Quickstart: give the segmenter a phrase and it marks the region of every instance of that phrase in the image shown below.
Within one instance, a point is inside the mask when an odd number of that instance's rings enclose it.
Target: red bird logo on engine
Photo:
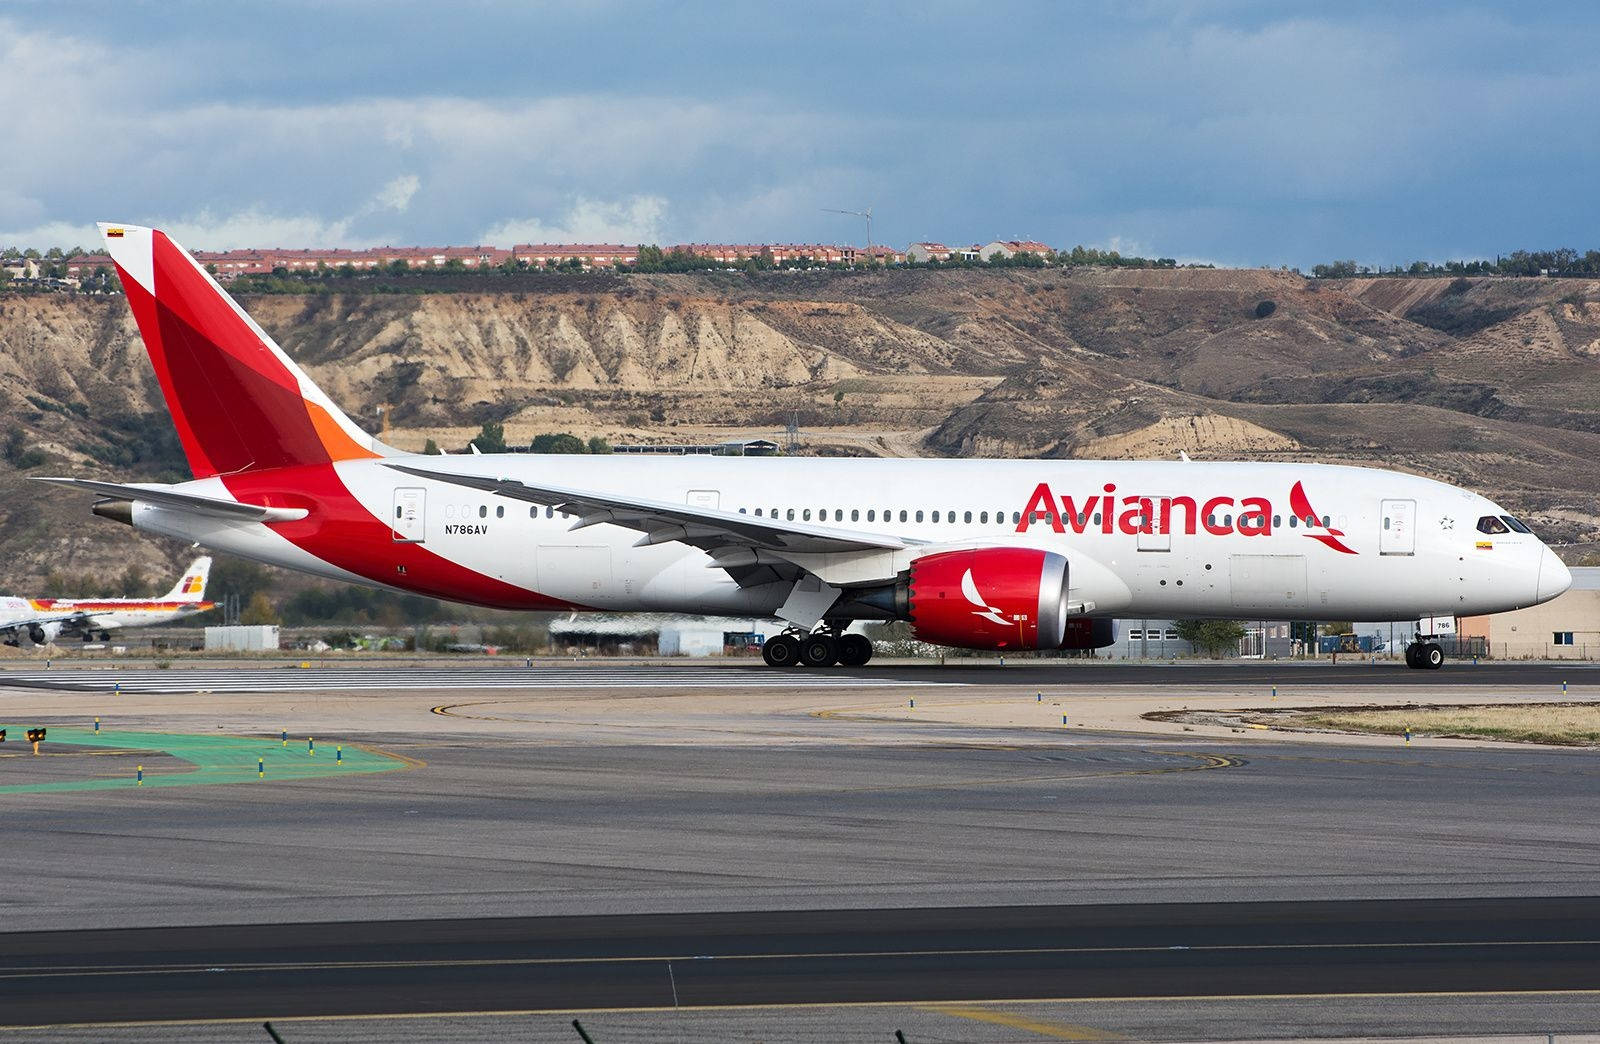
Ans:
[[[1003,626],[1009,626],[1010,622],[1002,615],[999,608],[989,605],[978,590],[970,568],[964,572],[961,582],[961,592],[970,604],[979,607],[971,614]]]

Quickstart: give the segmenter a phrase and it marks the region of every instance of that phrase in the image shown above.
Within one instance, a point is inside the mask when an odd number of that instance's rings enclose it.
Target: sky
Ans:
[[[1486,257],[1520,248],[1600,248],[1600,5],[1585,3],[1067,2],[734,2],[278,0],[271,4],[1,0],[0,246],[93,246],[95,220],[161,225],[190,248],[561,242],[864,242],[864,221],[827,210],[873,210],[873,242],[963,244],[1015,237],[1229,265],[1301,266],[1347,257],[1371,264]]]

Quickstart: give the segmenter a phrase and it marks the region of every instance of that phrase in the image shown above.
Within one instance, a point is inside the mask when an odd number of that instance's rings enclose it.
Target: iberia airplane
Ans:
[[[36,644],[46,644],[64,633],[79,635],[85,643],[98,636],[101,641],[109,640],[111,630],[165,623],[212,609],[215,603],[205,600],[205,590],[212,561],[210,557],[200,557],[194,561],[170,591],[160,599],[114,598],[85,599],[0,597],[0,638],[8,645],[18,645],[24,633]]]
[[[158,229],[101,225],[195,479],[171,485],[49,479],[102,495],[94,512],[152,532],[320,576],[498,608],[532,610],[642,610],[782,618],[791,628],[765,644],[772,666],[864,665],[872,645],[846,628],[854,620],[905,620],[927,642],[991,650],[1090,648],[1110,644],[1114,616],[1394,620],[1498,612],[1549,600],[1569,587],[1569,570],[1518,519],[1483,496],[1428,479],[1382,470],[1303,464],[1033,460],[949,460],[409,454],[382,444],[354,424],[180,246]],[[1421,635],[1407,652],[1412,666],[1439,666],[1440,646]]]

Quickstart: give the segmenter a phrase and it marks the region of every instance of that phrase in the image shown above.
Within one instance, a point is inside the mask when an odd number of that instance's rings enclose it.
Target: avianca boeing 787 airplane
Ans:
[[[1550,600],[1570,586],[1569,570],[1520,521],[1482,496],[1429,479],[1382,470],[1303,464],[1033,460],[951,460],[407,454],[382,444],[354,424],[180,246],[158,229],[101,225],[195,479],[172,485],[48,479],[101,494],[94,513],[217,550],[332,578],[510,610],[636,610],[779,617],[792,627],[765,645],[772,666],[864,664],[871,644],[845,629],[853,620],[905,620],[928,643],[993,650],[1092,648],[1111,643],[1111,617],[1216,617],[1389,620],[1498,612]],[[1439,666],[1438,644],[1419,639],[1407,652],[1412,666]]]

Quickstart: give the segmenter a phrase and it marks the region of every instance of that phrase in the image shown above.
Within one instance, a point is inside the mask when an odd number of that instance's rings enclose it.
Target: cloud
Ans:
[[[17,83],[49,85],[6,111],[0,237],[41,246],[90,240],[95,218],[171,225],[203,247],[554,240],[859,240],[860,223],[822,209],[874,207],[874,240],[970,242],[1005,232],[1067,245],[1125,238],[1143,253],[1313,263],[1336,256],[1386,261],[1600,239],[1600,211],[1586,180],[1600,158],[1589,102],[1599,87],[1600,16],[1587,7],[1360,6],[1311,10],[1240,0],[1191,4],[1007,5],[1005,16],[936,3],[909,19],[896,5],[837,5],[825,19],[802,6],[707,12],[610,4],[517,6],[401,4],[407,17],[373,21],[362,6],[294,4],[268,23],[242,8],[181,26],[140,17],[138,5],[107,4],[89,21],[58,5],[0,4],[0,64]],[[1061,82],[1062,90],[1016,88],[997,112],[990,91],[973,90],[972,54],[1006,54],[996,85]],[[715,56],[716,75],[685,55]],[[606,40],[606,62],[594,65],[595,39]]]
[[[392,210],[398,212],[404,212],[417,192],[421,183],[420,178],[413,174],[408,174],[396,178],[387,183],[372,200],[372,210]]]
[[[635,196],[619,201],[604,201],[579,197],[554,224],[536,218],[507,220],[487,229],[479,237],[480,242],[501,247],[530,243],[595,243],[656,244],[662,242],[668,202],[657,196]]]

